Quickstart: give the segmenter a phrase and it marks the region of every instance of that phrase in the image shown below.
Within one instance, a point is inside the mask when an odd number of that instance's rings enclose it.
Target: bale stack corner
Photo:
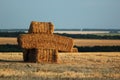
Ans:
[[[78,53],[78,49],[77,48],[73,48],[72,51],[73,52],[74,52]]]

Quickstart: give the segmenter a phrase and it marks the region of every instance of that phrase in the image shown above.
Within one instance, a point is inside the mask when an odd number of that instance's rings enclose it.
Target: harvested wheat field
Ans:
[[[98,39],[74,39],[74,44],[78,46],[120,46],[120,40],[112,40],[100,39],[102,40]]]
[[[59,53],[59,63],[50,64],[38,63],[27,63],[23,62],[22,53],[14,53],[10,52],[12,53],[0,53],[0,80],[54,80],[52,79],[57,80],[119,80],[120,78],[120,52],[95,52],[77,53],[72,54],[74,53],[69,54],[65,53]]]
[[[74,45],[79,46],[120,46],[120,40],[110,40],[100,39],[102,40],[96,39],[73,39],[74,41]],[[0,44],[17,44],[17,38],[10,38],[0,37]]]
[[[16,38],[8,37],[10,38],[6,37],[0,37],[0,44],[17,44],[17,38]]]

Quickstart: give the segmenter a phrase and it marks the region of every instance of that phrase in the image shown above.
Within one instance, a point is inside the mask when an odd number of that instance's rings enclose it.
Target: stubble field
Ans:
[[[57,63],[52,64],[36,63],[27,63],[23,62],[22,53],[15,53],[9,52],[11,53],[0,53],[0,80],[54,80],[52,79],[57,80],[119,80],[120,78],[120,53],[118,52],[95,52],[77,53],[59,53],[59,62]]]
[[[102,40],[98,39],[73,39],[74,41],[74,45],[79,46],[120,46],[120,40],[110,40],[100,39]],[[0,37],[0,44],[17,44],[17,38],[10,38]]]
[[[27,63],[23,62],[22,53],[23,52],[14,52],[16,53],[11,52],[7,53],[9,52],[2,53],[4,52],[0,52],[0,80],[54,80],[52,79],[57,80],[119,80],[120,78],[120,52],[89,52],[71,53],[59,53],[59,61],[60,62],[51,64],[47,63],[48,64],[42,63]],[[120,46],[120,40],[106,40],[88,39],[74,39],[74,45],[81,46]],[[17,39],[15,38],[0,38],[0,44],[17,44]]]

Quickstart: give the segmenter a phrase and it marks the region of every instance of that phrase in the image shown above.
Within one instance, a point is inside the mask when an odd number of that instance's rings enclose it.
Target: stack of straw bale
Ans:
[[[29,34],[22,34],[18,37],[18,41],[17,39],[19,45],[23,48],[23,58],[25,62],[52,62],[50,63],[54,62],[58,62],[58,51],[65,52],[63,51],[68,52],[73,52],[78,50],[76,49],[74,49],[73,46],[73,40],[70,38],[57,35],[53,34],[54,29],[54,25],[50,22],[40,22],[32,21],[30,25],[30,27],[28,33]]]

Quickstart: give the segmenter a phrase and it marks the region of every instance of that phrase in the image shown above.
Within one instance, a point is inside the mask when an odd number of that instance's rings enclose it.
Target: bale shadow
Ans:
[[[4,62],[2,63],[7,62],[11,62],[9,63],[13,62],[12,63],[20,62],[18,63],[23,63],[25,61],[21,60],[10,60],[0,59],[0,63]]]

